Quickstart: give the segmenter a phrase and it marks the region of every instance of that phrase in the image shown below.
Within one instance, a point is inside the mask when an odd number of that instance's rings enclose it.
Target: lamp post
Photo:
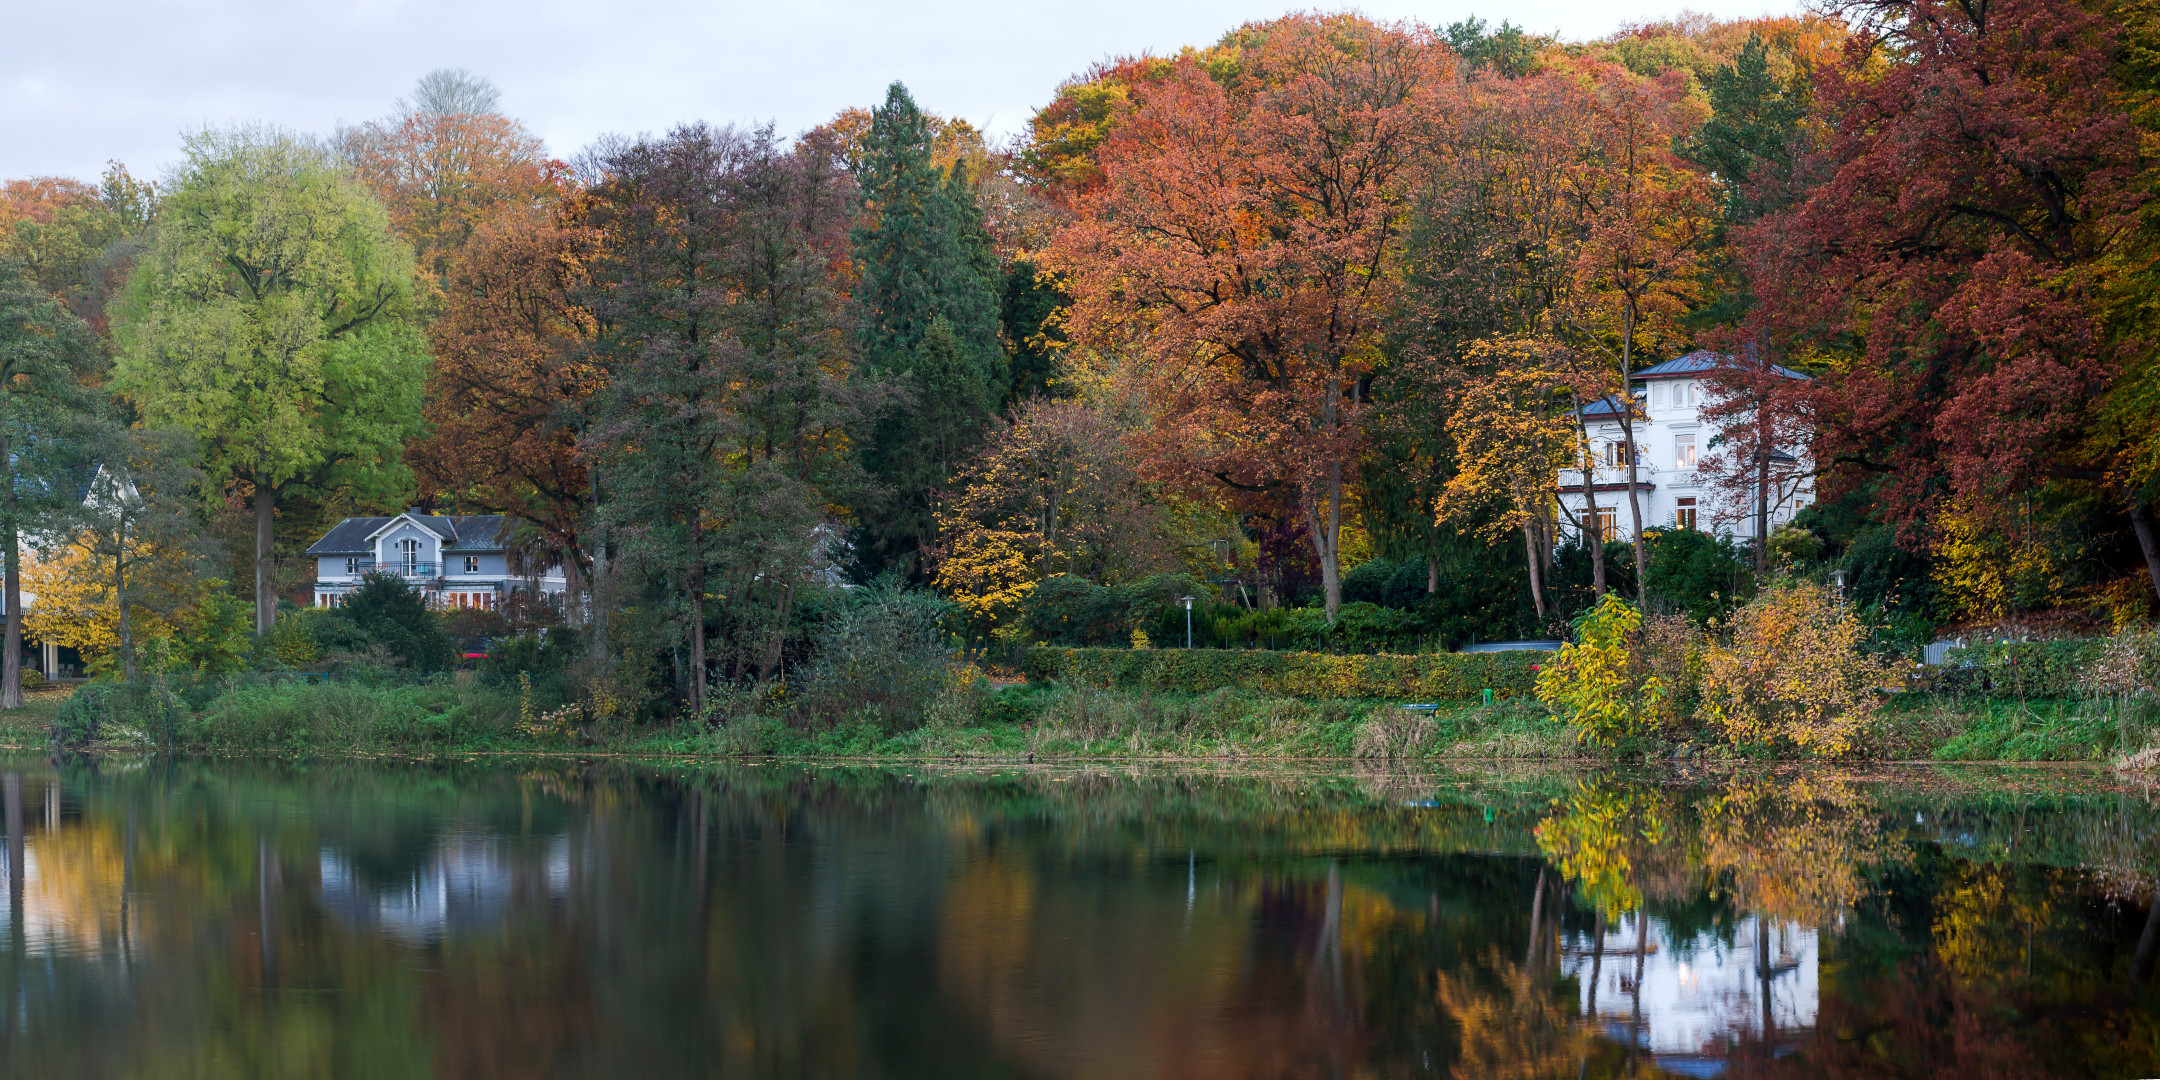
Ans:
[[[1187,635],[1186,648],[1190,650],[1193,646],[1192,608],[1195,597],[1188,595],[1181,598],[1185,610]]]
[[[1846,570],[1841,567],[1833,571],[1833,578],[1836,595],[1843,600],[1846,581]]]

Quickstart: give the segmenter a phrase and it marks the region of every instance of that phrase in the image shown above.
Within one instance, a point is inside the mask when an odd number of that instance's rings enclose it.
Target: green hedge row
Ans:
[[[2086,693],[2086,674],[2110,641],[2106,638],[2088,637],[2000,643],[1986,643],[1951,649],[1932,681],[1935,690],[1950,692],[1986,693],[2025,697],[2074,697]]]
[[[1263,650],[1066,648],[1035,646],[1023,655],[1023,671],[1031,682],[1057,681],[1106,687],[1137,688],[1200,693],[1229,687],[1312,699],[1346,698],[1433,701],[1479,697],[1486,688],[1503,697],[1531,693],[1538,667],[1554,658],[1552,653],[1526,651],[1476,654],[1351,655]]]

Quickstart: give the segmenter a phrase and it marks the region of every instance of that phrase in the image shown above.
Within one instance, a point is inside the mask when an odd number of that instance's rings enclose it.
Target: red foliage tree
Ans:
[[[1914,537],[1934,510],[1950,497],[1979,502],[2054,479],[2100,480],[2081,446],[2094,420],[2094,400],[2116,380],[2119,365],[2097,313],[2110,253],[2137,224],[2141,141],[2110,79],[2117,32],[2103,16],[2071,0],[1863,0],[1843,8],[1858,29],[1839,60],[1816,71],[1813,125],[1821,143],[1798,167],[1817,184],[1795,208],[1769,217],[1744,233],[1743,248],[1761,302],[1748,329],[1766,350],[1789,355],[1828,346],[1830,375],[1802,389],[1822,427],[1818,457],[1830,470],[1831,490],[1875,482],[1882,511]],[[2125,499],[2133,520],[2150,522],[2143,500]],[[2147,540],[2157,587],[2160,564]]]
[[[1377,25],[1355,17],[1293,16],[1244,33],[1235,77],[1219,84],[1188,57],[1162,82],[1133,87],[1137,108],[1111,134],[1100,152],[1101,186],[1075,199],[1078,219],[1060,235],[1049,262],[1072,281],[1071,329],[1088,346],[1121,356],[1146,391],[1153,421],[1138,441],[1146,468],[1159,481],[1224,488],[1257,499],[1285,493],[1294,500],[1318,557],[1330,617],[1342,602],[1337,547],[1345,503],[1345,473],[1358,454],[1381,322],[1395,294],[1400,222],[1417,175],[1459,92],[1449,52],[1422,29]]]

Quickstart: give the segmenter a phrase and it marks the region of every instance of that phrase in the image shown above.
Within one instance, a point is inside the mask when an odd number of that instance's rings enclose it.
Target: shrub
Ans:
[[[507,732],[516,720],[516,698],[477,686],[462,686],[443,679],[407,685],[378,686],[352,681],[314,682],[288,678],[269,678],[235,683],[207,702],[186,729],[188,743],[215,749],[307,749],[311,750],[410,749],[471,741]]]
[[[372,573],[365,576],[362,585],[351,593],[337,614],[357,627],[370,643],[384,646],[389,655],[410,669],[422,672],[445,672],[455,663],[455,651],[436,614],[428,609],[419,593],[396,574]]]
[[[1220,689],[1236,689],[1310,699],[1378,699],[1433,701],[1476,697],[1489,688],[1504,696],[1529,692],[1537,665],[1550,655],[1526,652],[1473,654],[1351,655],[1277,651],[1156,649],[1141,651],[1111,649],[1067,649],[1037,646],[1023,657],[1023,671],[1034,682],[1062,681],[1079,685],[1205,693]]]
[[[1660,529],[1645,532],[1650,554],[1646,587],[1651,596],[1701,623],[1726,615],[1752,585],[1753,577],[1745,555],[1729,537],[1688,529]]]
[[[797,696],[799,714],[829,721],[871,716],[887,731],[907,730],[920,724],[929,705],[945,687],[953,656],[939,627],[949,605],[930,594],[905,588],[893,579],[884,579],[856,591],[849,604],[830,615]]]
[[[151,683],[94,682],[79,688],[62,703],[49,735],[54,749],[75,749],[117,733],[118,729],[132,728],[143,736],[162,741],[170,739],[178,705]]]
[[[1659,721],[1668,691],[1663,679],[1645,669],[1640,648],[1642,613],[1610,591],[1575,624],[1577,640],[1564,645],[1552,664],[1539,673],[1535,686],[1537,697],[1574,727],[1580,739],[1608,746],[1622,738],[1645,734]]]
[[[2046,640],[2011,642],[1984,642],[1950,650],[1939,670],[1934,673],[1934,689],[1948,692],[1984,692],[2021,697],[2069,698],[2084,692],[2086,676],[2102,658],[2108,638],[2059,638]]]
[[[1729,644],[1711,644],[1704,658],[1700,717],[1721,727],[1731,740],[1792,747],[1824,757],[1847,753],[1873,720],[1879,707],[1878,688],[1897,685],[1902,676],[1897,665],[1872,656],[1863,648],[1869,632],[1850,606],[1825,587],[1785,584],[1770,587],[1734,614]]]

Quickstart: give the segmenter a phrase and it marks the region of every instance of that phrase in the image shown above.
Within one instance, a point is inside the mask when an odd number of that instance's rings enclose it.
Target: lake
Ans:
[[[2151,789],[2092,770],[1898,768],[1851,773],[1756,766],[1739,772],[1397,771],[1345,767],[991,766],[458,760],[433,762],[0,758],[7,887],[0,929],[0,1072],[44,1077],[1061,1077],[2160,1076],[2160,1021],[2152,970],[2160,954],[2160,803]]]

